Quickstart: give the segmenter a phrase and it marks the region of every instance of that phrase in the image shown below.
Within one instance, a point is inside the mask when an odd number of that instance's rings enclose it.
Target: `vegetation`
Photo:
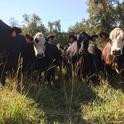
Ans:
[[[23,16],[25,24],[24,26],[23,24],[23,32],[24,34],[28,34],[32,36],[34,36],[37,32],[41,32],[45,33],[47,29],[45,27],[42,23],[40,17],[35,14],[31,15],[24,14]]]
[[[96,98],[93,102],[89,103],[86,105],[82,105],[82,117],[88,121],[89,122],[91,122],[95,124],[120,124],[124,123],[124,94],[122,90],[117,90],[113,89],[110,85],[106,84],[103,85],[99,86],[98,86],[94,88],[93,89],[94,92],[97,93],[98,96]]]
[[[44,33],[46,37],[50,34],[55,34],[56,38],[56,44],[62,45],[63,46],[67,45],[68,35],[71,34],[77,34],[80,32],[85,31],[89,33],[91,35],[95,34],[99,34],[102,31],[108,32],[108,33],[115,27],[119,27],[124,28],[124,2],[120,0],[88,0],[87,5],[87,10],[89,15],[88,19],[82,19],[82,21],[78,22],[73,26],[69,27],[68,32],[63,32],[61,28],[61,20],[49,21],[47,26],[44,25],[41,18],[36,14],[25,14],[21,17],[23,17],[23,23],[25,23],[21,26],[23,30],[23,34],[28,34],[32,36],[33,36],[38,32],[42,32]],[[17,20],[13,17],[11,17],[10,20],[10,25],[13,26],[17,26],[19,25]]]
[[[5,81],[7,82],[5,87],[0,86],[0,124],[91,124],[124,124],[124,86],[123,82],[117,81],[112,82],[104,80],[101,80],[100,84],[95,85],[92,83],[88,84],[87,80],[83,81],[75,80],[77,79],[65,78],[63,75],[58,81],[52,82],[53,84],[52,88],[48,88],[47,82],[39,81],[38,82],[37,78],[32,79],[27,77],[21,82],[10,77]],[[24,14],[23,17],[24,21],[24,25],[22,26],[24,34],[29,34],[33,37],[37,32],[41,31],[47,36],[48,34],[53,33],[56,35],[56,42],[63,46],[67,44],[68,35],[71,33],[77,34],[82,31],[87,31],[90,35],[97,34],[102,31],[110,32],[113,27],[118,26],[124,28],[124,2],[119,2],[119,0],[89,0],[87,4],[88,8],[89,18],[86,20],[83,19],[81,22],[77,22],[74,26],[70,27],[68,32],[62,32],[60,21],[62,20],[56,20],[52,22],[48,21],[48,27],[45,27],[41,19],[38,15],[34,14],[30,15]],[[12,27],[18,25],[15,18],[11,18],[10,22]],[[59,86],[57,87],[53,86],[55,82]]]
[[[11,78],[6,80],[7,83],[5,87],[0,87],[0,123],[3,124],[59,124],[88,124],[92,123],[97,124],[119,124],[124,122],[123,117],[124,119],[124,95],[122,87],[124,83],[113,83],[103,80],[100,84],[96,85],[92,84],[88,84],[86,80],[84,81],[78,81],[78,83],[76,79],[71,80],[67,79],[62,79],[61,81],[57,81],[59,87],[55,88],[53,84],[52,88],[47,87],[47,82],[40,81],[36,80],[31,81],[30,79],[25,79],[26,82],[21,83]]]
[[[26,94],[19,93],[16,88],[16,82],[12,80],[11,81],[10,83],[12,83],[11,85],[3,87],[0,87],[0,124],[35,124],[40,122],[40,123],[44,122],[45,115],[43,111],[42,110],[38,108],[38,105],[34,100],[27,97],[26,98]],[[41,118],[42,116],[42,120]]]
[[[122,2],[119,0],[88,0],[87,4],[88,6],[88,10],[89,16],[87,20],[76,23],[76,25],[69,28],[69,31],[77,32],[81,30],[84,31],[86,31],[91,34],[98,33],[102,31],[105,31],[109,33],[114,27],[118,27],[118,26],[122,28],[124,28],[124,12],[123,14],[124,8],[124,2]]]

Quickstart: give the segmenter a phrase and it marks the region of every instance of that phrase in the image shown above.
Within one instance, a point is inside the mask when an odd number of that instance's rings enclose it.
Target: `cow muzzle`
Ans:
[[[44,54],[37,54],[38,59],[39,58],[43,58],[44,56]]]
[[[121,50],[113,50],[112,53],[113,56],[117,56],[121,55]]]

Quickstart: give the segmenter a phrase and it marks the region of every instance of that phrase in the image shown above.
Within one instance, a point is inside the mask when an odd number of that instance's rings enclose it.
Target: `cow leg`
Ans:
[[[110,65],[105,64],[104,70],[105,74],[105,79],[108,78],[109,79],[110,77],[110,80],[113,74],[113,71]]]
[[[4,87],[5,84],[5,75],[4,73],[1,77],[0,82]]]
[[[53,81],[53,83],[55,83],[55,69],[52,69],[48,70],[46,74],[46,78],[45,78],[48,82],[48,86],[51,87],[52,86],[51,81]],[[54,84],[54,85],[55,85],[56,84]]]
[[[4,70],[2,65],[0,68],[0,82],[4,87],[5,83],[5,68]]]
[[[47,79],[48,81],[56,79],[55,78],[55,69],[50,69],[47,73]]]
[[[67,79],[69,76],[69,78],[72,77],[73,68],[71,64],[72,63],[65,63],[65,68],[67,72],[66,71],[67,75]]]
[[[51,70],[48,70],[45,74],[45,80],[49,81],[48,82],[48,85],[51,89]]]
[[[38,80],[41,81],[42,77],[41,73],[42,75],[42,70],[39,70],[38,73]]]

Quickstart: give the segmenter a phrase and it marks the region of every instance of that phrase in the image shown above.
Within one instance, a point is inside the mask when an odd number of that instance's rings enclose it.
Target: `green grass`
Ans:
[[[57,86],[56,88],[53,84],[52,88],[50,88],[45,84],[46,82],[35,80],[31,81],[30,78],[26,79],[23,84],[9,77],[6,81],[7,83],[5,87],[0,87],[0,124],[91,124],[124,124],[124,100],[123,85],[119,86],[121,84],[117,83],[113,86],[107,81],[102,81],[102,83],[98,85],[89,84],[85,81],[79,81],[75,79],[71,80],[67,79],[63,79],[56,82]]]
[[[115,89],[111,87],[108,83],[104,83],[106,84],[98,86],[94,88],[93,87],[94,92],[98,95],[98,99],[97,97],[93,102],[90,102],[86,105],[82,105],[82,117],[89,122],[96,124],[123,124],[124,122],[124,95],[123,91],[119,89]]]
[[[38,106],[34,100],[26,97],[26,95],[18,93],[16,90],[17,89],[12,89],[11,87],[11,89],[7,86],[5,87],[1,87],[0,90],[0,124],[33,124],[42,123],[44,120],[44,113],[40,108],[39,110]]]

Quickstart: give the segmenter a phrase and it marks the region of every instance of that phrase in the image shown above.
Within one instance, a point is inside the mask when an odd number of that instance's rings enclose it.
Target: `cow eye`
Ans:
[[[38,44],[39,41],[36,37],[35,42]]]

